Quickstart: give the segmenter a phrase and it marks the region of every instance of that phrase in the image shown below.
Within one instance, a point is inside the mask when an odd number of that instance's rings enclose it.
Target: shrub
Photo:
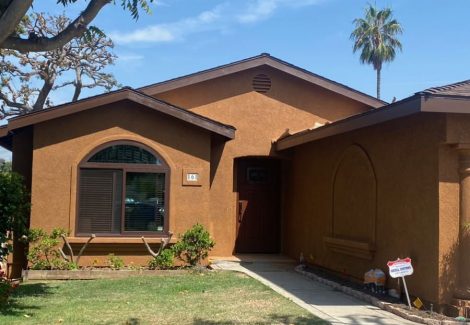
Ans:
[[[124,267],[124,263],[122,258],[118,256],[116,256],[112,253],[108,255],[108,265],[111,269],[116,270],[122,269]]]
[[[4,260],[8,254],[12,251],[12,245],[13,235],[18,239],[27,233],[27,228],[26,226],[29,214],[30,203],[29,202],[29,195],[24,185],[22,176],[11,171],[11,164],[7,163],[0,164],[0,262]]]
[[[172,249],[165,249],[161,251],[160,255],[151,260],[150,260],[148,265],[149,269],[168,269],[172,268],[174,264],[173,259],[174,261],[174,253]]]
[[[4,305],[7,301],[10,295],[13,291],[14,289],[18,287],[20,281],[16,280],[12,280],[8,279],[6,274],[3,269],[0,268],[0,306]]]
[[[76,269],[77,267],[74,263],[64,260],[59,251],[60,236],[67,233],[64,229],[56,228],[49,234],[41,229],[30,229],[28,236],[28,240],[30,243],[30,247],[28,257],[28,261],[32,270],[65,270]]]
[[[174,253],[176,257],[188,264],[192,266],[199,265],[201,261],[207,257],[210,250],[214,247],[215,243],[210,237],[209,233],[201,224],[195,224],[192,228],[188,230],[182,235],[180,240],[172,247]]]

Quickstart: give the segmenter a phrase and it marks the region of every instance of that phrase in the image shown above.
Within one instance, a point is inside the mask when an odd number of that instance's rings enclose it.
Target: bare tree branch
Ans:
[[[61,238],[63,239],[64,243],[69,251],[70,261],[71,262],[73,262],[74,258],[73,251],[69,242],[68,241],[66,236],[64,235],[66,234],[61,234]]]
[[[76,38],[59,49],[45,52],[21,52],[8,49],[0,50],[0,92],[2,96],[0,100],[0,118],[22,114],[32,110],[37,111],[52,105],[49,98],[53,91],[69,86],[74,87],[72,101],[78,100],[84,89],[99,87],[109,91],[119,85],[112,74],[102,72],[108,66],[114,64],[116,57],[112,51],[113,45],[112,41],[104,35],[98,34],[93,34],[88,37]],[[21,24],[22,30],[28,30],[42,37],[50,37],[70,24],[70,20],[65,15],[51,16],[42,13],[30,14]]]
[[[59,251],[64,259],[65,260],[75,264],[77,266],[79,265],[79,261],[85,250],[89,244],[96,236],[95,234],[91,234],[91,235],[87,241],[82,247],[79,252],[76,258],[74,259],[73,251],[69,242],[67,238],[63,233],[61,236],[70,253],[68,258],[61,248],[59,248]]]
[[[6,10],[1,13],[0,18],[0,48],[2,48],[2,45],[7,38],[14,33],[17,27],[25,15],[32,4],[33,0],[11,0],[7,6]]]
[[[75,264],[78,266],[79,265],[79,261],[82,255],[89,244],[92,240],[96,237],[95,234],[92,234],[85,244],[83,245],[78,254],[76,258]]]
[[[14,49],[22,52],[33,51],[50,51],[61,47],[75,38],[81,36],[87,29],[87,27],[103,7],[111,2],[111,0],[91,0],[85,10],[72,22],[63,30],[53,37],[38,37],[32,33],[28,39],[21,38],[16,36],[11,36],[14,30],[11,30],[2,40],[2,32],[0,34],[0,48]],[[5,25],[8,23],[15,28],[28,9],[31,5],[33,1],[16,0],[12,3],[20,3],[24,2],[28,4],[28,8],[21,14],[21,16],[14,26],[11,21],[6,21]],[[8,18],[7,12],[10,8],[1,16]],[[2,31],[1,24],[0,26],[0,31]],[[14,16],[13,19],[18,17]]]
[[[165,247],[170,243],[173,233],[171,232],[170,231],[168,237],[161,239],[161,244],[160,244],[158,252],[156,253],[152,250],[150,246],[143,235],[141,238],[146,248],[151,256],[155,258],[155,257],[159,256]]]

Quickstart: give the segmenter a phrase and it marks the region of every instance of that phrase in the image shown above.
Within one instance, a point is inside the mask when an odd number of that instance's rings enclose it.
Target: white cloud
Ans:
[[[243,13],[237,16],[237,20],[241,23],[251,23],[266,19],[277,9],[280,1],[276,0],[258,0],[249,5],[247,10]]]
[[[222,4],[208,11],[204,11],[197,16],[184,19],[172,23],[153,25],[127,33],[111,32],[110,36],[115,42],[123,44],[139,42],[154,43],[170,42],[183,39],[186,35],[207,30],[213,30],[216,22],[221,18],[221,12],[224,5]]]
[[[153,5],[159,7],[166,7],[170,6],[167,2],[158,0],[154,0]]]
[[[165,42],[174,41],[175,37],[170,30],[166,29],[163,25],[154,25],[156,26],[151,26],[128,33],[120,33],[114,32],[109,34],[112,40],[118,43],[146,42]]]
[[[228,0],[210,10],[205,11],[194,17],[187,18],[177,21],[171,23],[152,25],[129,32],[119,32],[117,31],[110,33],[110,37],[117,43],[123,44],[136,43],[160,43],[184,40],[189,35],[206,31],[224,31],[229,27],[233,27],[241,24],[254,23],[268,19],[277,11],[283,8],[297,8],[314,5],[326,0],[245,0],[241,6],[241,0]]]
[[[267,19],[273,15],[277,10],[283,7],[298,8],[307,6],[316,5],[324,0],[252,0],[248,5],[245,11],[237,16],[238,23],[253,23]]]

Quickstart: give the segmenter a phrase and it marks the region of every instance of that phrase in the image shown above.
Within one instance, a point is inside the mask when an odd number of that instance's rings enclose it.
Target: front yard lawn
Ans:
[[[123,279],[110,280],[27,282],[21,285],[15,292],[8,305],[0,307],[0,324],[215,324],[327,324],[255,280],[242,274],[231,272],[208,272],[183,275],[175,275],[152,277],[134,277]]]

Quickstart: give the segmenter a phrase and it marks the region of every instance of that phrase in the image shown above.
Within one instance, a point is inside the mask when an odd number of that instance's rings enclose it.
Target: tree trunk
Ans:
[[[377,89],[377,99],[380,99],[381,97],[381,67],[380,67],[376,69],[377,75],[377,79],[376,83]]]
[[[81,76],[81,69],[78,67],[77,66],[75,73],[76,71],[76,79],[74,84],[75,88],[74,93],[72,98],[72,102],[73,102],[77,101],[81,93],[82,87],[83,86]]]
[[[50,79],[46,80],[45,81],[43,86],[34,105],[33,106],[33,111],[38,111],[44,108],[45,103],[54,85],[55,80],[55,76],[51,76]]]

